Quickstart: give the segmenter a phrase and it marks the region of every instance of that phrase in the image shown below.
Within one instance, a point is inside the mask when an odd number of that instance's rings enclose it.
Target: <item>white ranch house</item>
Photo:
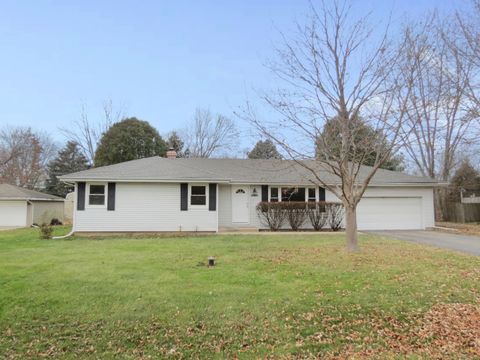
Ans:
[[[171,158],[151,157],[88,170],[60,177],[63,181],[74,184],[76,193],[74,207],[73,232],[166,232],[195,231],[216,232],[224,230],[251,229],[265,228],[257,216],[256,205],[261,201],[282,201],[288,195],[292,201],[339,201],[332,193],[315,184],[311,173],[293,161],[239,159],[225,159]],[[434,226],[433,189],[437,182],[429,178],[413,176],[393,171],[379,170],[373,179],[358,207],[358,226],[360,230],[423,229]],[[325,172],[321,172],[322,179],[328,184],[338,184],[339,179]]]

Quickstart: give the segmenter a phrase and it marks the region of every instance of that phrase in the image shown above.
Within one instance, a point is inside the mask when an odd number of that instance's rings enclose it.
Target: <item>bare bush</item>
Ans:
[[[256,208],[258,217],[263,224],[269,227],[271,231],[276,231],[281,228],[284,222],[286,214],[282,206],[282,203],[278,203],[260,202]]]
[[[327,215],[328,220],[330,228],[334,231],[338,231],[341,228],[344,216],[344,208],[342,204],[338,203],[328,203],[326,207]]]
[[[306,219],[307,215],[307,208],[305,202],[295,202],[283,202],[279,203],[285,212],[287,219],[292,230],[297,231],[304,223]]]
[[[308,203],[307,212],[308,217],[312,226],[314,230],[318,231],[322,229],[325,225],[327,221],[326,202],[323,201],[319,202],[314,202]]]

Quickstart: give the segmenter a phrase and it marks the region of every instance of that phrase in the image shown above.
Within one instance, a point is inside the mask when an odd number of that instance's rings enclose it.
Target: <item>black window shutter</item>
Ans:
[[[187,211],[188,209],[188,184],[186,183],[181,183],[180,186],[181,199],[180,204],[180,210],[183,211]]]
[[[325,201],[325,189],[323,187],[319,187],[319,201]]]
[[[116,187],[116,183],[110,182],[108,184],[108,193],[107,206],[107,210],[112,211],[116,210],[115,209],[115,205]]]
[[[86,183],[84,182],[78,182],[77,185],[77,210],[81,211],[85,210],[85,195]]]
[[[262,202],[267,202],[268,200],[268,185],[262,185]]]
[[[209,210],[212,211],[216,211],[216,198],[217,188],[217,184],[213,183],[212,183],[210,184],[209,185]]]

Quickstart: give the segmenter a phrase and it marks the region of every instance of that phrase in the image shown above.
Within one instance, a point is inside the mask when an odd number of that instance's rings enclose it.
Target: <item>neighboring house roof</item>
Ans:
[[[312,172],[296,162],[291,160],[239,159],[220,159],[186,158],[169,159],[160,157],[151,157],[92,169],[61,176],[61,180],[69,182],[84,181],[120,181],[199,182],[203,181],[210,182],[248,184],[287,184],[305,185],[318,183]],[[379,169],[369,184],[374,185],[392,185],[397,184],[420,185],[430,185],[437,184],[437,181],[430,178],[410,175],[403,173]],[[333,185],[340,183],[340,178],[321,168],[321,164],[313,160],[309,160],[304,163],[313,169],[325,183]],[[359,181],[368,174],[369,167],[362,166],[359,176]]]
[[[0,200],[16,200],[39,201],[63,201],[63,199],[59,197],[48,194],[43,193],[36,191],[27,189],[4,183],[0,183]]]

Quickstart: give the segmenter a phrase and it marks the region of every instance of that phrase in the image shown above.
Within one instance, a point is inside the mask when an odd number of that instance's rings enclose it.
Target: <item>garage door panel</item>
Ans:
[[[25,201],[0,201],[0,227],[25,227],[27,219],[27,213],[26,211],[27,207]]]
[[[361,200],[357,208],[357,221],[359,230],[380,230],[423,229],[422,212],[422,199],[418,197],[406,198],[384,197],[366,197]]]

